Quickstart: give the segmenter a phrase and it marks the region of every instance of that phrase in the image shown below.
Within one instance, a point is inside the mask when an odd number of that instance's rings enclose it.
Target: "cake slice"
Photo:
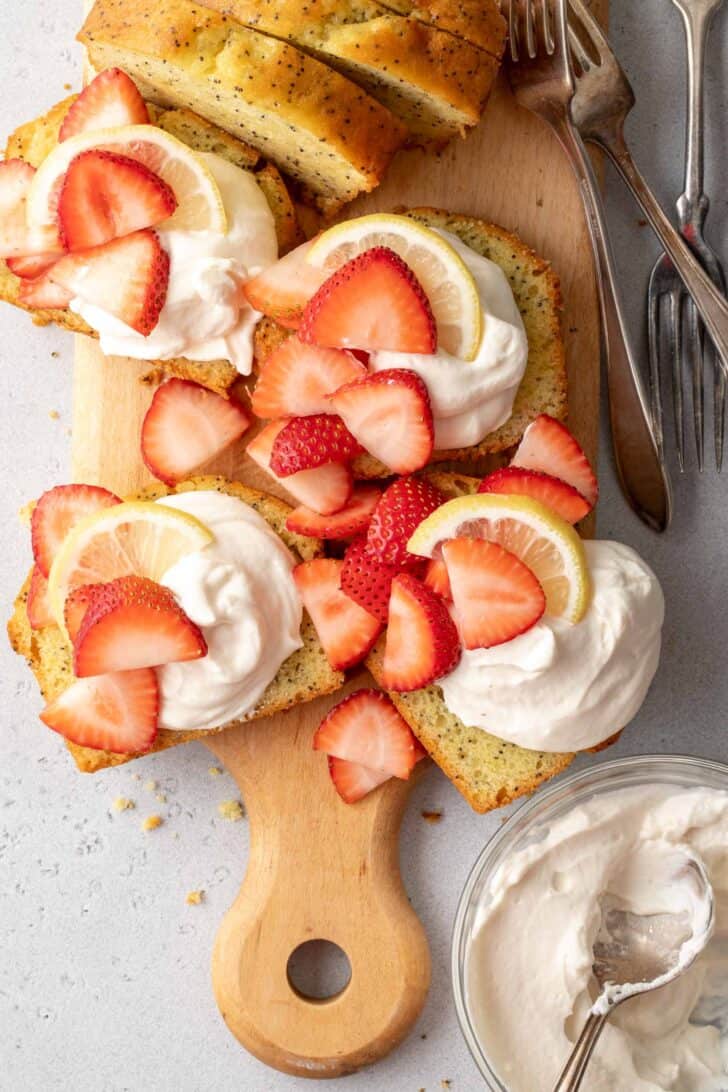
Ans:
[[[358,195],[375,188],[405,135],[405,128],[389,111],[344,77],[291,45],[242,26],[231,17],[184,0],[163,0],[151,6],[139,0],[97,0],[78,36],[96,70],[117,65],[132,75],[146,98],[163,105],[189,108],[254,146],[315,194],[320,206],[330,212]]]
[[[382,5],[388,9],[439,28],[480,47],[499,59],[502,55],[507,35],[507,23],[501,12],[498,0],[382,0]]]

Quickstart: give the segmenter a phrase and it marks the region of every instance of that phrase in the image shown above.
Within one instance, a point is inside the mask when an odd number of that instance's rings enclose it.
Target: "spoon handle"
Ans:
[[[589,1062],[609,1014],[603,1014],[597,1015],[591,1012],[555,1087],[553,1092],[576,1092],[580,1087]]]

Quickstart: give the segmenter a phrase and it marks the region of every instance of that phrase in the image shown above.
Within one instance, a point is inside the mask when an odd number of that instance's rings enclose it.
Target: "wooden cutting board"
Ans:
[[[245,881],[220,930],[213,957],[213,981],[219,1007],[232,1032],[245,1047],[269,1065],[303,1077],[340,1076],[379,1059],[405,1037],[423,1006],[429,983],[430,965],[427,939],[402,887],[398,864],[398,830],[411,785],[393,781],[356,806],[344,806],[330,785],[324,756],[311,751],[312,733],[337,696],[210,738],[209,747],[237,779],[250,816],[251,846]],[[513,230],[552,264],[561,277],[569,378],[570,424],[591,456],[596,456],[599,382],[598,313],[588,237],[577,191],[566,160],[547,126],[516,106],[503,82],[499,85],[480,129],[438,155],[414,151],[400,154],[380,190],[355,205],[356,213],[412,205],[430,205],[484,217]],[[74,480],[102,484],[122,494],[132,492],[150,480],[139,456],[139,429],[153,390],[139,382],[149,366],[122,359],[104,359],[94,341],[78,337],[75,363],[72,455]],[[351,967],[351,981],[338,995],[325,1001],[303,997],[291,986],[287,971],[289,956],[301,943],[315,939],[333,941],[347,953]],[[269,490],[272,483],[247,461],[227,455],[215,469],[230,476],[234,465],[245,482]],[[607,0],[595,0],[594,9],[605,16]]]

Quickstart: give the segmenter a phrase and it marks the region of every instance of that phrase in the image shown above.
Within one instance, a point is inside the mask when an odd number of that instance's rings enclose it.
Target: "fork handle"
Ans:
[[[602,352],[606,362],[611,430],[616,468],[624,494],[637,515],[655,531],[664,531],[669,524],[671,513],[670,486],[659,455],[640,372],[629,338],[617,286],[616,271],[599,186],[583,142],[569,121],[565,121],[555,129],[576,174],[585,211],[594,254],[602,322]]]

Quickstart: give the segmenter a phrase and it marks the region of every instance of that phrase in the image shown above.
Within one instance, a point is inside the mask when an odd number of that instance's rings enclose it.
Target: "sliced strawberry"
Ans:
[[[404,369],[388,369],[344,385],[331,398],[331,409],[341,416],[350,431],[367,451],[396,473],[407,474],[422,468],[427,464],[433,451],[434,433],[432,413],[427,389],[421,378],[414,372]]]
[[[28,620],[32,629],[39,629],[55,623],[55,619],[51,611],[48,596],[48,585],[45,577],[37,565],[33,565],[26,604]]]
[[[407,780],[415,763],[414,737],[409,727],[387,696],[380,691],[365,689],[355,692],[336,705],[323,720],[314,737],[314,749],[334,757],[361,764],[370,770],[385,772],[389,775]]]
[[[150,749],[157,735],[159,699],[156,675],[152,668],[97,676],[76,681],[56,699],[48,704],[39,717],[50,728],[77,745],[123,754],[143,753]]]
[[[528,496],[542,503],[568,522],[573,524],[584,518],[591,509],[590,503],[572,486],[558,478],[540,471],[525,469],[518,466],[510,466],[495,471],[484,479],[479,488],[478,493],[492,493]]]
[[[65,627],[72,644],[75,644],[78,635],[88,607],[93,598],[99,594],[99,589],[104,586],[101,584],[86,584],[75,588],[67,597],[64,604],[64,621]]]
[[[35,173],[35,168],[21,159],[11,158],[0,162],[0,256],[4,258],[24,257],[47,252],[60,253],[61,249],[56,228],[29,229],[26,220],[26,201],[27,193]]]
[[[368,548],[366,535],[360,534],[349,546],[346,551],[341,576],[341,588],[352,599],[385,625],[387,621],[392,581],[401,570],[396,566],[386,565],[378,561]]]
[[[243,285],[243,291],[250,304],[259,311],[276,320],[279,324],[293,328],[299,325],[305,306],[327,279],[327,275],[323,270],[308,263],[306,257],[313,244],[313,239],[298,247]]]
[[[584,452],[574,437],[562,423],[543,413],[528,426],[512,461],[512,466],[540,471],[562,480],[577,490],[593,508],[598,498],[598,483],[593,470]]]
[[[340,417],[334,414],[317,414],[304,417],[295,417],[287,420],[276,436],[271,453],[270,468],[277,476],[284,477],[331,463],[348,463],[363,449],[346,427]]]
[[[119,578],[105,584],[95,586],[74,643],[74,671],[79,678],[119,671],[124,671],[198,659],[207,654],[207,644],[198,626],[189,619],[169,590],[151,580],[133,575]]]
[[[81,132],[105,129],[120,126],[150,123],[147,108],[136,86],[129,76],[118,68],[108,68],[99,73],[82,91],[66,115],[60,128],[58,139],[60,143]]]
[[[22,280],[19,286],[18,293],[19,302],[25,306],[37,309],[66,309],[73,298],[73,293],[53,282],[50,276],[53,266],[47,271],[32,279]]]
[[[306,306],[299,330],[301,341],[332,347],[395,351],[426,354],[434,353],[437,346],[436,324],[428,298],[412,270],[395,252],[385,247],[376,247],[362,253],[344,264],[323,284]]]
[[[120,503],[120,498],[102,487],[79,484],[57,486],[44,493],[35,505],[31,519],[31,537],[34,559],[42,574],[47,577],[52,563],[63,541],[71,529],[82,519],[100,509]]]
[[[407,551],[407,542],[422,521],[444,503],[446,498],[436,487],[426,480],[408,476],[396,481],[385,490],[374,513],[368,530],[367,541],[370,551],[379,559],[388,564],[403,566],[416,563],[418,559]]]
[[[304,605],[310,616],[330,664],[335,670],[345,670],[362,661],[374,645],[382,629],[382,624],[341,590],[340,577],[343,561],[321,558],[302,563],[294,570],[293,577]]]
[[[331,412],[328,396],[341,386],[367,374],[366,368],[349,351],[304,344],[294,335],[287,339],[262,362],[259,371],[259,376],[251,401],[253,412],[261,418],[270,419],[291,416],[302,416]]]
[[[509,641],[531,628],[544,614],[546,602],[542,587],[532,571],[517,557],[498,544],[479,539],[459,538],[444,543],[442,550],[450,581],[455,615],[462,642],[466,649],[487,648]]]
[[[353,478],[350,468],[342,464],[332,463],[280,478],[271,470],[270,463],[275,438],[286,424],[285,420],[271,422],[248,444],[247,453],[254,461],[277,481],[301,503],[322,515],[330,515],[343,509],[351,497],[353,486]]]
[[[428,564],[423,579],[424,583],[433,591],[442,598],[450,601],[452,597],[450,583],[447,568],[442,558],[433,558]]]
[[[191,472],[216,456],[241,437],[249,426],[250,420],[240,403],[233,399],[226,399],[190,380],[171,378],[156,390],[143,422],[141,432],[141,452],[145,465],[154,476],[169,485],[173,485],[187,477]]]
[[[155,327],[166,298],[169,278],[169,257],[153,230],[145,229],[88,250],[80,250],[62,257],[48,272],[52,281],[89,303],[117,317],[128,326],[146,337]]]
[[[58,252],[49,252],[32,255],[7,258],[6,263],[11,272],[16,276],[24,280],[33,280],[40,277],[49,270],[59,257]]]
[[[345,803],[350,804],[356,803],[382,784],[391,779],[391,775],[385,771],[372,770],[360,764],[328,755],[328,764],[330,777],[338,794]]]
[[[177,207],[177,201],[171,188],[166,182],[141,162],[128,157],[107,151],[92,149],[78,155],[72,160],[64,177],[59,196],[58,213],[61,240],[66,250],[77,251],[99,246],[112,240],[158,224],[170,217]]]
[[[457,629],[443,600],[412,574],[404,573],[393,579],[389,609],[389,621],[382,670],[382,684],[386,689],[398,692],[408,692],[425,687],[454,669],[461,657],[461,647]]]
[[[367,528],[374,510],[382,493],[376,486],[360,485],[355,487],[347,505],[332,516],[323,516],[304,506],[300,506],[292,511],[286,521],[286,528],[291,532],[316,538],[338,540],[348,538]]]

